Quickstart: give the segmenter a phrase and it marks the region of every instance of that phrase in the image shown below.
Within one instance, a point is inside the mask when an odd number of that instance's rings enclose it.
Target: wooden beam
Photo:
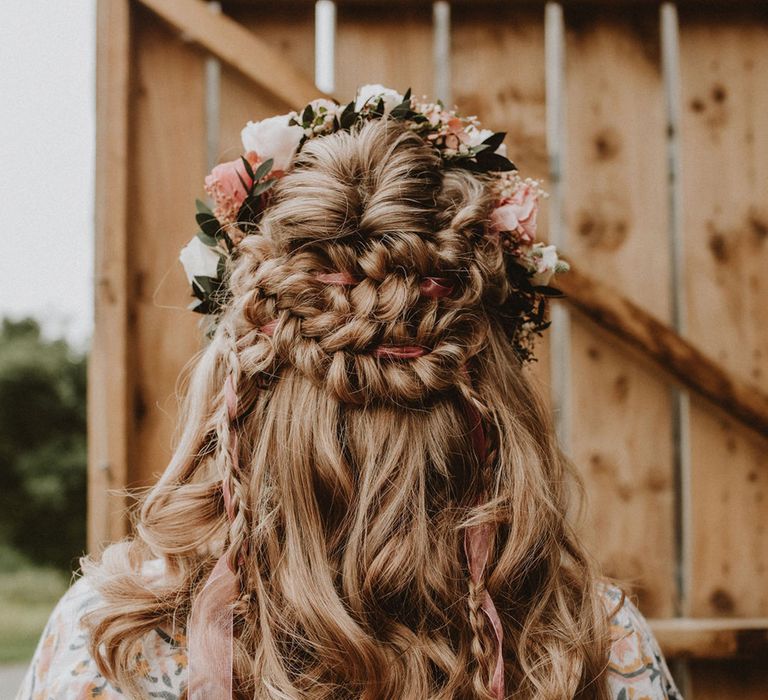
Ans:
[[[763,434],[768,434],[768,396],[757,388],[733,376],[666,325],[617,292],[575,269],[559,281],[571,304],[586,315],[646,355],[661,369],[687,387],[699,393],[745,424]],[[276,51],[237,22],[223,14],[213,14],[202,0],[137,0],[188,38],[293,108],[298,108],[320,94],[313,84]]]
[[[322,94],[306,76],[298,70],[281,54],[236,21],[221,13],[212,13],[203,0],[136,0],[178,31],[187,39],[203,48],[226,64],[252,80],[256,84],[285,103],[288,108],[298,109]]]
[[[744,619],[706,619],[675,618],[662,620],[649,620],[650,625],[664,653],[668,658],[683,659],[723,659],[743,657],[768,659],[768,618]]]
[[[558,278],[557,285],[566,295],[566,301],[577,310],[642,353],[660,369],[683,385],[708,399],[721,409],[762,435],[768,435],[768,396],[760,388],[738,378],[704,354],[694,345],[679,335],[670,327],[613,289],[581,272],[578,266],[572,264],[570,272]]]
[[[130,402],[128,341],[127,248],[127,212],[129,133],[130,47],[131,13],[130,0],[99,0],[97,7],[96,141],[95,242],[95,324],[89,363],[88,400],[88,545],[90,552],[126,534],[125,499],[114,490],[122,490],[126,484],[129,446]]]

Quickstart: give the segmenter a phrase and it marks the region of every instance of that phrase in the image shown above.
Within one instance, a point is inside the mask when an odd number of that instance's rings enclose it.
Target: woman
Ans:
[[[566,519],[574,477],[555,440],[549,415],[523,372],[535,336],[546,327],[545,306],[552,276],[567,269],[552,247],[535,241],[538,183],[520,179],[503,150],[503,135],[481,130],[477,121],[378,86],[366,86],[345,109],[320,99],[298,113],[246,126],[243,159],[216,167],[205,182],[215,210],[199,206],[201,234],[182,252],[200,311],[214,317],[212,339],[193,369],[185,401],[182,436],[171,463],[142,505],[132,540],[109,547],[99,560],[83,561],[84,574],[55,610],[19,697],[301,698],[318,699],[680,698],[645,620],[618,589],[604,582]]]

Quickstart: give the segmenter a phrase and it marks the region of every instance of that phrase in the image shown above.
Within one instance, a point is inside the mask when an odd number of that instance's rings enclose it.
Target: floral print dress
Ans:
[[[99,598],[85,578],[81,578],[64,596],[54,610],[44,632],[16,700],[119,700],[125,696],[100,674],[88,651],[86,634],[80,623],[82,616],[99,604]],[[622,594],[616,587],[606,587],[606,603],[610,611],[622,604],[611,620],[612,646],[608,670],[608,682],[613,700],[682,700],[656,642],[644,618],[629,600],[622,601]],[[184,636],[158,628],[145,639],[139,665],[142,672],[146,698],[176,700],[181,697],[186,683],[187,665]]]

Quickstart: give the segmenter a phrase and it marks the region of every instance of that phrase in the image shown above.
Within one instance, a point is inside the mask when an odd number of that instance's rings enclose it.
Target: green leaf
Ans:
[[[212,295],[219,281],[208,276],[195,276],[193,279],[193,285],[196,285],[207,296]]]
[[[314,119],[314,111],[311,105],[307,105],[304,110],[302,114],[302,120],[305,125],[311,125]]]
[[[251,183],[251,187],[248,186],[242,177],[239,173],[236,173],[239,180],[243,188],[246,193],[249,193],[251,188],[253,184],[253,182]]]
[[[405,103],[409,103],[411,98],[412,92],[411,88],[409,87],[403,96],[403,102]]]
[[[216,238],[212,237],[203,231],[202,230],[197,232],[196,236],[206,245],[210,247],[217,247],[217,242]]]
[[[199,199],[195,199],[196,208],[196,212],[201,213],[207,214],[213,217],[214,216],[213,212],[206,203]]]
[[[251,165],[245,156],[241,156],[241,160],[244,166],[246,172],[252,181],[254,179],[254,173]],[[242,178],[241,181],[242,183]]]
[[[202,232],[213,238],[214,240],[220,237],[220,234],[223,228],[217,219],[212,214],[198,213],[195,218]]]
[[[358,118],[358,115],[355,110],[355,102],[350,102],[343,110],[339,118],[340,127],[343,129],[348,129],[352,127]]]
[[[256,197],[262,194],[272,188],[276,183],[278,179],[272,179],[259,183],[253,190],[251,196]]]
[[[272,169],[274,163],[274,159],[270,158],[259,165],[252,178],[256,182],[260,181],[264,177],[269,174]]]
[[[506,136],[506,132],[496,132],[484,140],[482,144],[488,147],[492,151],[496,151],[503,142]]]
[[[535,286],[533,287],[536,292],[544,296],[551,298],[562,298],[566,295],[560,290],[551,286],[545,285],[541,285],[539,286]]]
[[[469,162],[461,164],[468,169],[478,172],[502,172],[511,171],[516,169],[515,165],[507,158],[496,153],[487,150],[477,154],[476,163]]]

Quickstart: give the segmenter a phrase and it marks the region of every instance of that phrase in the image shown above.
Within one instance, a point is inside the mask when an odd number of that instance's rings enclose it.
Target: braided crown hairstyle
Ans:
[[[182,626],[203,581],[226,546],[241,590],[235,606],[235,677],[237,698],[364,699],[488,699],[494,664],[493,633],[480,610],[487,591],[493,596],[503,628],[506,688],[513,698],[607,698],[602,674],[607,658],[606,613],[594,567],[565,519],[571,471],[556,447],[550,420],[508,342],[512,296],[501,249],[485,235],[491,203],[483,176],[446,168],[423,140],[392,120],[383,119],[306,143],[292,170],[279,181],[258,232],[240,243],[231,274],[232,297],[210,344],[194,366],[187,390],[182,435],[171,464],[142,504],[134,539],[107,548],[100,562],[86,562],[86,571],[104,598],[103,606],[90,615],[91,649],[103,674],[139,698],[135,646],[157,624]],[[491,533],[490,557],[484,575],[470,578],[461,544],[464,530],[482,523]],[[483,419],[488,447],[481,456],[473,447],[473,415]],[[147,582],[146,560],[164,559],[164,577]]]

